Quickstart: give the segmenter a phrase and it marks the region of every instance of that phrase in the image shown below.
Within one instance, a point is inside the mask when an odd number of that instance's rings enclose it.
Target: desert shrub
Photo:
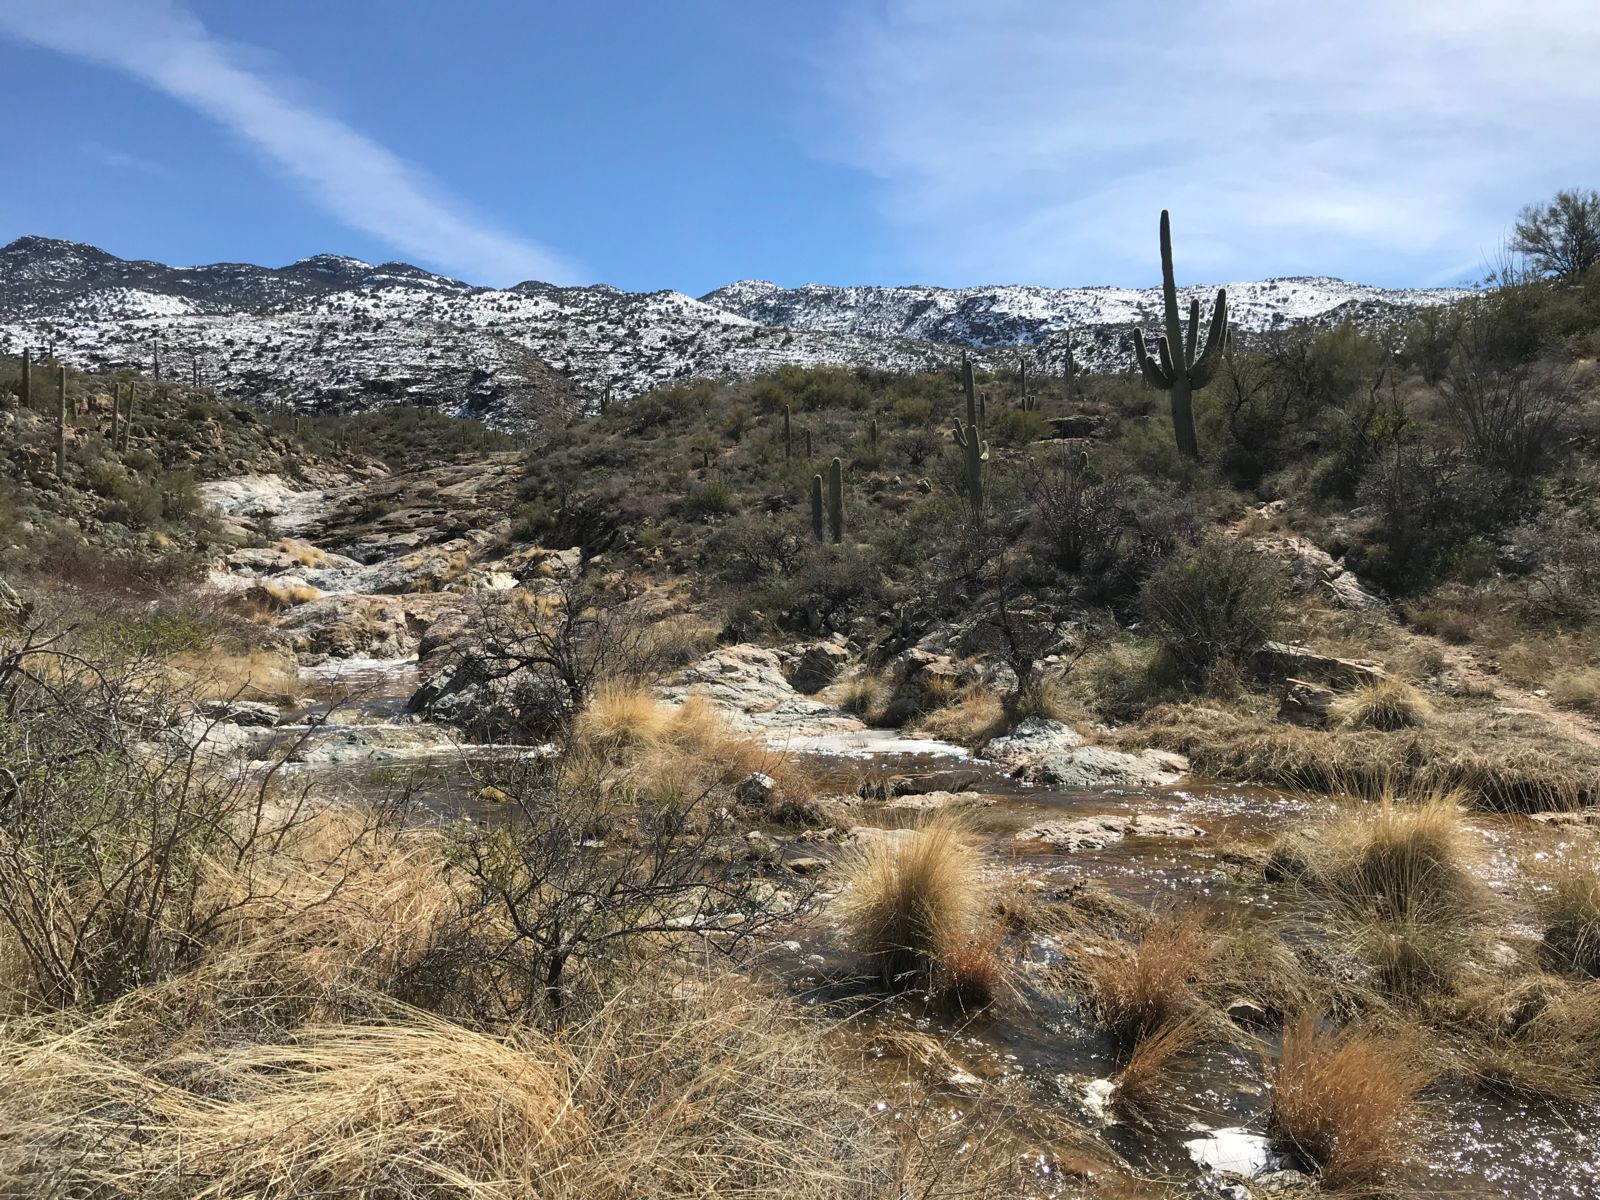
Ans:
[[[1203,682],[1222,666],[1243,664],[1250,652],[1272,636],[1284,614],[1287,591],[1281,571],[1273,562],[1242,543],[1214,537],[1157,568],[1145,582],[1140,594],[1140,610],[1181,676],[1192,682]]]
[[[1403,362],[1418,372],[1428,385],[1437,385],[1443,378],[1451,363],[1461,323],[1460,313],[1450,306],[1433,306],[1421,309],[1407,325],[1400,354]]]
[[[1413,441],[1397,444],[1372,462],[1357,491],[1357,500],[1374,511],[1366,538],[1352,546],[1346,557],[1355,569],[1395,592],[1412,592],[1449,575],[1461,547],[1482,536],[1490,535],[1515,518],[1517,507],[1506,476],[1469,461],[1454,452]]]
[[[1537,619],[1565,625],[1584,625],[1600,613],[1600,523],[1585,509],[1551,507],[1513,531],[1510,541],[1513,553],[1529,565],[1526,608]]]
[[[1017,447],[1048,438],[1050,434],[1050,425],[1043,415],[1038,412],[996,403],[988,408],[985,425],[985,437],[997,446]]]
[[[1065,571],[1098,573],[1108,568],[1113,561],[1126,524],[1123,509],[1128,490],[1126,482],[1116,477],[1106,478],[1093,470],[1086,454],[1063,447],[1055,447],[1026,467],[1021,480],[1038,540],[1055,564]]]
[[[613,787],[594,764],[580,756],[549,761],[520,760],[491,769],[484,778],[508,799],[518,819],[459,831],[451,856],[466,883],[453,940],[489,946],[488,952],[465,959],[463,986],[494,997],[504,1016],[544,1015],[570,1020],[576,1000],[599,1001],[613,973],[652,950],[657,956],[711,931],[724,931],[723,949],[754,936],[786,913],[766,903],[767,894],[757,876],[714,852],[717,841],[732,831],[729,798],[717,781],[698,769],[671,780],[661,775],[641,788]],[[641,724],[630,717],[629,734],[638,734]]]
[[[1275,1142],[1312,1165],[1327,1190],[1372,1188],[1405,1160],[1415,1139],[1416,1100],[1429,1077],[1416,1056],[1380,1032],[1327,1031],[1313,1014],[1305,1014],[1287,1026],[1272,1083],[1268,1128]]]
[[[1560,371],[1536,370],[1523,362],[1501,362],[1502,349],[1494,343],[1495,329],[1478,314],[1465,321],[1458,343],[1457,357],[1441,383],[1445,419],[1456,429],[1469,455],[1481,465],[1505,472],[1514,479],[1525,479],[1547,463],[1567,430],[1576,398],[1569,381]]]
[[[690,492],[683,504],[685,515],[694,518],[724,516],[734,513],[738,508],[738,498],[734,488],[726,479],[714,476],[703,481]]]

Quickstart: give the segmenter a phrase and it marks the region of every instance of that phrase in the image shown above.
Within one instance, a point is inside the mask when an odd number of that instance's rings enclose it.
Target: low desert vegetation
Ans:
[[[958,819],[939,813],[920,824],[870,840],[850,863],[841,912],[850,943],[886,987],[928,982],[941,967],[957,976],[953,984],[960,991],[959,973],[964,964],[988,972],[988,956],[982,953],[983,942],[975,942],[975,923],[981,911],[978,856],[970,834]]]
[[[1390,1031],[1325,1028],[1317,1016],[1307,1012],[1286,1025],[1279,1057],[1272,1077],[1269,1129],[1275,1141],[1314,1169],[1324,1189],[1340,1193],[1380,1194],[1390,1173],[1405,1160],[1417,1136],[1418,1096],[1430,1076],[1406,1042]]]
[[[1433,712],[1432,705],[1420,691],[1404,680],[1391,677],[1379,682],[1363,686],[1337,699],[1332,707],[1332,716],[1342,724],[1355,728],[1366,728],[1389,732],[1418,727],[1427,723]]]

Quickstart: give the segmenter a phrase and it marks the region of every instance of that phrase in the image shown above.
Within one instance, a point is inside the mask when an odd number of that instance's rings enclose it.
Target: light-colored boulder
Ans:
[[[1203,836],[1204,830],[1173,819],[1112,814],[1042,822],[1018,832],[1014,841],[1023,846],[1030,844],[1064,852],[1103,849],[1131,837],[1174,837],[1187,838]]]
[[[1016,773],[1027,782],[1058,788],[1129,788],[1165,786],[1182,777],[1188,771],[1188,762],[1183,756],[1160,750],[1149,750],[1131,753],[1100,746],[1081,746],[1073,750],[1040,756]]]

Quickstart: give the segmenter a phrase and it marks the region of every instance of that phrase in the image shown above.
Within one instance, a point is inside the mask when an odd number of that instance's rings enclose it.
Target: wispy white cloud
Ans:
[[[549,249],[486,224],[423,172],[362,133],[298,98],[293,84],[247,64],[243,48],[225,45],[176,0],[7,0],[0,8],[0,35],[118,68],[215,120],[248,144],[335,218],[385,242],[403,254],[477,282],[507,283],[531,278],[559,282],[576,281],[579,268]]]
[[[105,166],[120,170],[128,170],[156,176],[167,176],[172,173],[162,164],[135,154],[91,140],[79,143],[79,150],[87,157]]]
[[[852,20],[818,62],[836,120],[825,151],[875,176],[884,215],[904,241],[907,260],[933,281],[1149,282],[1153,274],[1156,214],[1172,209],[1182,273],[1192,282],[1273,274],[1328,273],[1388,282],[1444,282],[1478,273],[1521,204],[1562,186],[1600,185],[1600,141],[1589,135],[1600,115],[1600,25],[1592,0],[1356,0],[1319,4],[1265,0],[1137,0],[1115,4],[1056,3],[1052,0],[887,0]]]

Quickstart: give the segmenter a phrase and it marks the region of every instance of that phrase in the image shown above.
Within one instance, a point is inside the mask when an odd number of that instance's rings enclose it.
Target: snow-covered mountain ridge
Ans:
[[[374,264],[323,254],[278,269],[231,263],[181,268],[121,258],[80,243],[25,236],[0,249],[0,350],[17,354],[25,344],[89,368],[149,363],[159,345],[165,374],[199,378],[222,391],[261,402],[357,409],[398,402],[437,405],[507,426],[528,424],[550,409],[594,403],[605,390],[624,397],[671,380],[756,374],[790,362],[906,369],[934,366],[971,350],[980,361],[999,363],[1027,353],[1037,370],[1059,370],[1069,335],[1079,365],[1094,370],[1124,369],[1131,361],[1131,329],[1159,323],[1160,291],[1105,287],[780,287],[760,281],[737,281],[697,299],[675,291],[631,294],[606,285],[564,288],[530,281],[505,290],[478,287],[401,263]],[[1381,289],[1322,277],[1227,284],[1236,328],[1248,332],[1341,320],[1388,322],[1468,294],[1462,289]],[[1215,285],[1191,289],[1208,297]]]

